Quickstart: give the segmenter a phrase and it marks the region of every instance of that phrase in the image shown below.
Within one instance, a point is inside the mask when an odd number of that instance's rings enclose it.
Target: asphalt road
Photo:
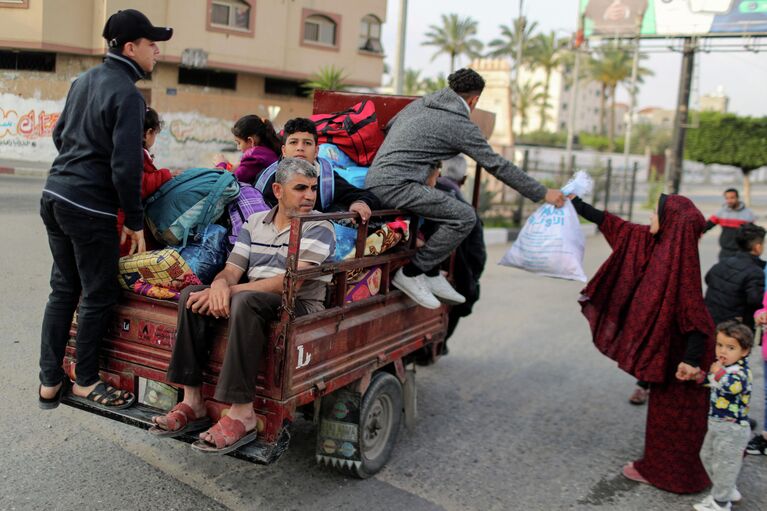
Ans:
[[[0,336],[0,369],[4,382],[0,389],[0,510],[44,509],[111,510],[133,509],[384,510],[549,510],[572,509],[623,510],[685,510],[704,496],[678,496],[623,480],[619,473],[624,462],[641,456],[646,409],[626,403],[634,382],[594,349],[576,301],[581,284],[538,277],[496,265],[506,247],[492,247],[482,289],[483,295],[474,315],[461,323],[450,345],[451,353],[434,366],[417,370],[419,420],[413,432],[403,429],[389,465],[375,477],[365,481],[346,478],[314,464],[314,426],[301,420],[294,425],[290,450],[273,466],[257,466],[236,459],[201,457],[183,443],[152,438],[141,430],[65,407],[49,412],[39,411],[35,402],[40,322],[47,293],[50,258],[37,208],[42,181],[36,178],[0,177],[0,263],[4,277],[0,306],[5,333]],[[767,458],[747,457],[739,483],[745,501],[736,509],[753,511],[767,508]],[[609,251],[600,237],[591,237],[587,244],[586,271],[591,275]],[[763,402],[761,365],[757,362],[753,417],[763,420]],[[716,236],[706,236],[700,246],[706,268],[716,256]]]

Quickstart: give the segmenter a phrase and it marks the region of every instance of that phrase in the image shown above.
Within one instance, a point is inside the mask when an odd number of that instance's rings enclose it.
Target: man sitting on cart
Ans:
[[[548,189],[512,163],[493,151],[477,125],[470,120],[470,113],[476,106],[485,84],[481,76],[471,69],[461,69],[448,76],[449,87],[414,101],[398,113],[387,125],[387,135],[366,177],[365,186],[380,199],[384,207],[407,210],[436,223],[437,228],[408,264],[395,273],[392,283],[420,305],[432,309],[438,308],[441,301],[453,304],[465,303],[465,297],[455,291],[440,272],[439,266],[473,229],[477,219],[470,205],[425,184],[433,163],[451,158],[460,153],[466,154],[500,180],[534,201],[544,200],[559,207],[563,206],[565,198],[560,190]]]
[[[297,215],[312,212],[317,194],[318,173],[315,166],[303,159],[285,158],[279,164],[272,190],[278,202],[276,208],[251,215],[240,231],[239,236],[225,267],[215,278],[210,286],[189,286],[182,292],[179,303],[177,335],[167,375],[168,382],[184,385],[184,399],[166,415],[152,418],[155,426],[149,431],[158,436],[176,436],[209,426],[202,391],[203,371],[207,364],[210,332],[217,320],[228,318],[228,336],[226,350],[214,396],[217,401],[231,403],[229,411],[218,423],[200,435],[200,439],[191,446],[200,452],[225,454],[256,439],[257,421],[253,406],[256,389],[257,370],[268,336],[270,322],[276,320],[281,305],[291,219]],[[334,229],[329,221],[310,221],[303,224],[298,263],[298,269],[323,263],[335,250]],[[299,283],[295,305],[296,316],[323,309],[328,277]],[[246,273],[249,282],[240,283]]]

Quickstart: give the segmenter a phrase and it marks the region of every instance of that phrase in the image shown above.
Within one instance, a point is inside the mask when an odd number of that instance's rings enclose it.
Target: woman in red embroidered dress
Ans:
[[[572,203],[581,216],[596,223],[613,251],[582,292],[580,303],[591,328],[595,345],[604,354],[617,362],[619,367],[636,378],[651,383],[646,429],[645,450],[642,458],[625,466],[623,472],[626,477],[675,493],[698,493],[711,484],[699,457],[699,451],[707,429],[708,392],[696,382],[702,367],[707,368],[713,360],[713,322],[703,302],[698,242],[705,226],[705,218],[689,199],[676,195],[662,195],[649,227],[627,222],[612,214],[597,210],[575,197]]]

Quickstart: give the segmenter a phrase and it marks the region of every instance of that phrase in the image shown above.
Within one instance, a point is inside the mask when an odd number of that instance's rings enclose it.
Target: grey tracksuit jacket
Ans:
[[[478,126],[471,121],[466,104],[452,89],[447,88],[412,102],[395,116],[387,125],[387,135],[366,177],[366,188],[395,185],[410,181],[424,184],[433,163],[451,158],[460,153],[466,154],[501,181],[517,190],[523,195],[536,202],[544,199],[546,188],[519,168],[495,152],[485,139]]]

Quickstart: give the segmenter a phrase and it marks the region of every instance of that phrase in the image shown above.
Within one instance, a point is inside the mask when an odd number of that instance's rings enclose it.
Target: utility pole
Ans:
[[[566,146],[566,161],[568,175],[573,174],[573,160],[572,156],[573,150],[575,130],[575,123],[577,108],[577,95],[579,83],[581,53],[580,48],[583,42],[583,17],[580,15],[577,31],[573,42],[574,62],[573,77],[570,90],[569,107],[568,126]]]
[[[641,32],[642,16],[638,17],[637,33],[635,41],[635,46],[632,65],[632,72],[630,82],[630,96],[624,143],[624,164],[623,179],[620,204],[619,209],[622,214],[624,210],[625,196],[628,188],[629,164],[629,160],[634,113],[636,106],[637,85],[638,77],[638,65],[640,54],[640,36]]]
[[[405,46],[406,40],[407,10],[408,4],[408,0],[400,0],[400,14],[398,26],[398,36],[393,69],[393,81],[395,94],[401,95],[403,93],[404,77]]]
[[[518,40],[515,63],[515,69],[514,90],[512,90],[512,114],[510,117],[510,135],[512,147],[515,146],[516,141],[513,128],[514,126],[514,118],[518,109],[514,103],[517,99],[517,95],[519,94],[520,86],[521,65],[523,56],[524,35],[525,33],[526,21],[523,12],[523,0],[519,0],[519,13],[517,29],[519,31],[518,36]],[[513,19],[511,23],[515,23]]]
[[[672,159],[670,167],[670,176],[666,176],[667,185],[671,193],[679,193],[683,169],[683,157],[685,141],[685,135],[688,119],[690,93],[694,64],[694,57],[696,49],[696,39],[692,37],[686,37],[684,41],[682,67],[678,92],[677,108],[674,120],[672,143]]]

